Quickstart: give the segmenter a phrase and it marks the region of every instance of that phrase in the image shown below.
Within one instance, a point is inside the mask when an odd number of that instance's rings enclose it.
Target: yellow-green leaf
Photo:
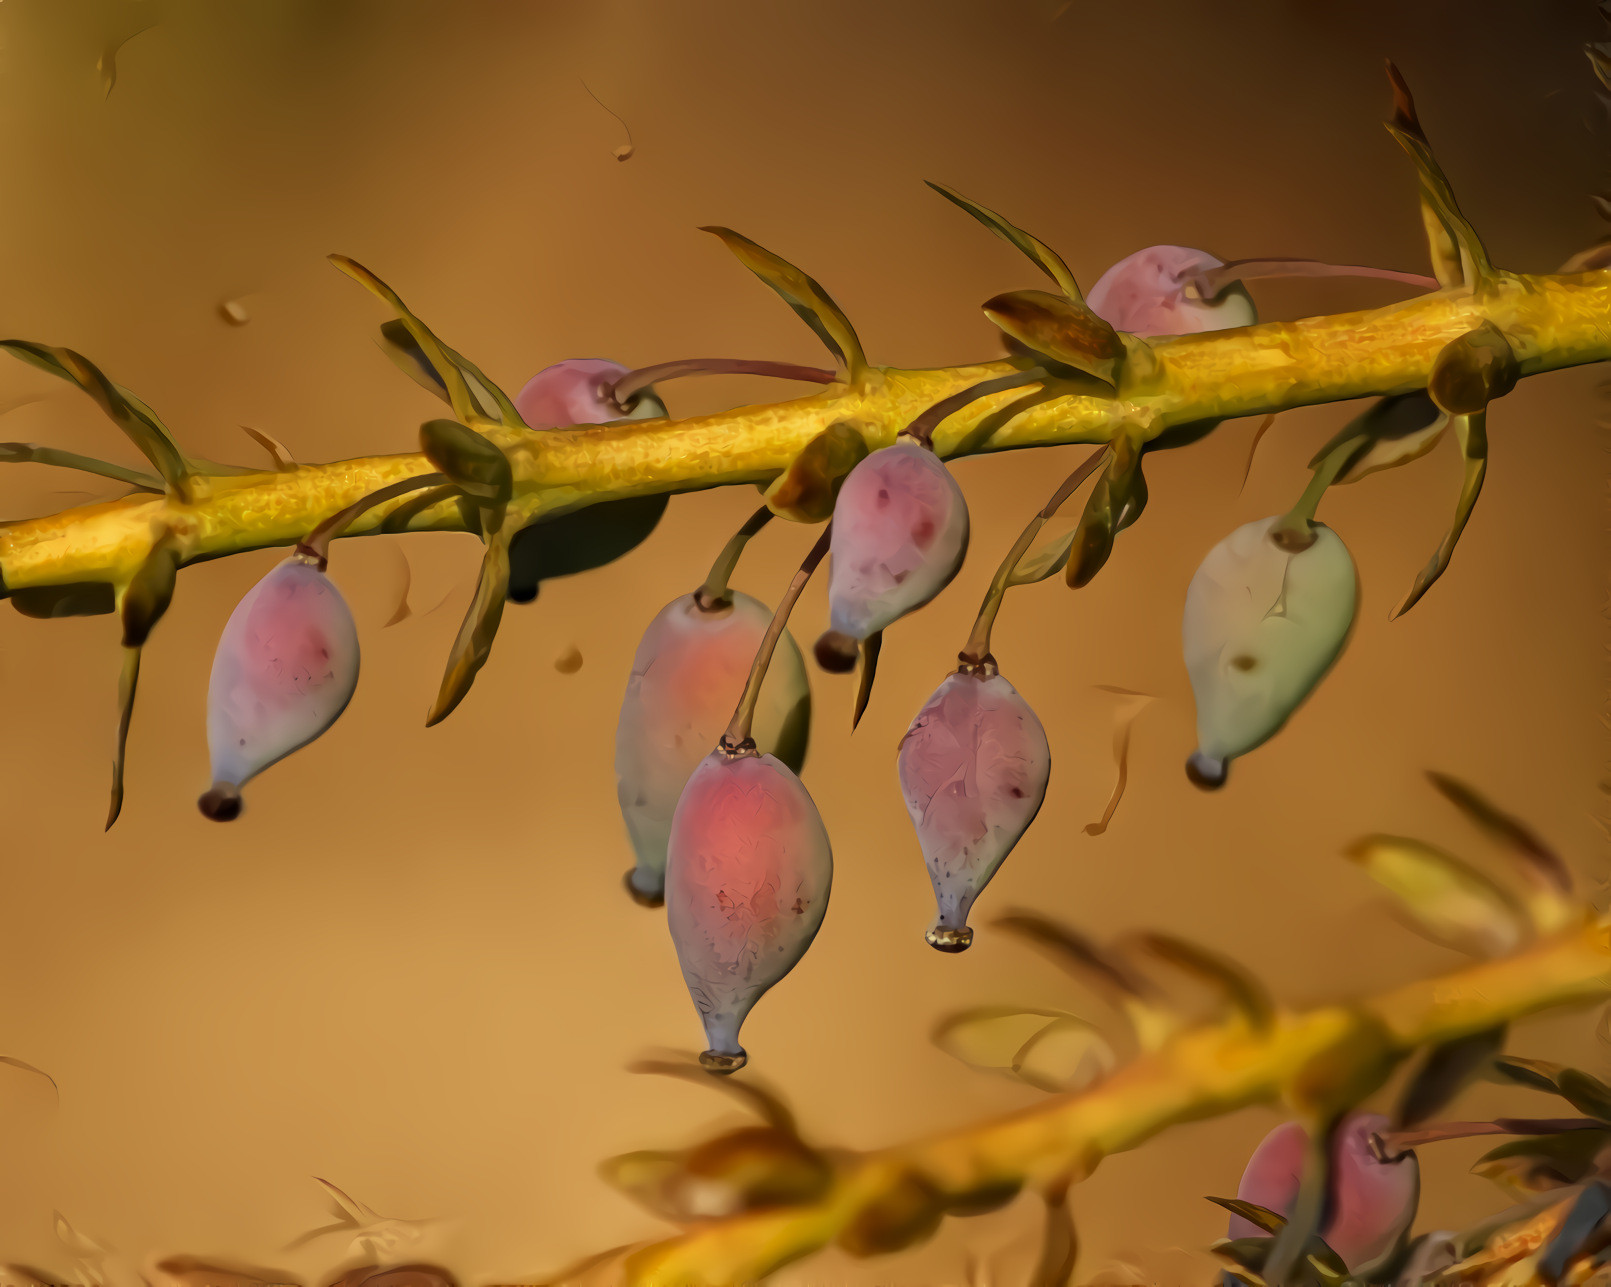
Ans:
[[[513,483],[512,470],[507,456],[487,438],[462,424],[445,418],[426,422],[421,426],[420,437],[422,451],[437,469],[480,505],[499,510],[508,504],[512,494]]]
[[[507,596],[509,572],[509,534],[501,528],[489,534],[475,594],[453,644],[438,695],[427,718],[428,727],[440,722],[460,703],[488,658],[500,622]]]
[[[1080,1089],[1110,1072],[1116,1063],[1112,1049],[1097,1030],[1078,1016],[1059,1010],[982,1005],[957,1012],[941,1020],[931,1035],[938,1048],[976,1069],[1001,1073],[1050,1092]]]
[[[958,206],[1025,255],[1053,280],[1069,300],[1083,305],[1084,297],[1072,273],[1059,255],[1040,240],[988,208],[964,196],[948,186],[926,180],[929,187]]]
[[[1522,944],[1527,925],[1519,903],[1497,884],[1462,860],[1415,839],[1375,834],[1360,840],[1346,854],[1395,896],[1430,937],[1451,947],[1490,956],[1504,955]]]
[[[1463,476],[1461,489],[1452,523],[1434,554],[1418,575],[1409,592],[1392,614],[1395,619],[1411,609],[1444,573],[1481,492],[1487,467],[1486,412],[1479,411],[1470,415],[1458,415],[1451,418],[1463,458]]]
[[[701,229],[720,238],[741,262],[777,293],[818,336],[836,358],[842,379],[859,381],[867,366],[860,340],[847,317],[816,281],[798,268],[733,230],[719,226],[708,226]]]

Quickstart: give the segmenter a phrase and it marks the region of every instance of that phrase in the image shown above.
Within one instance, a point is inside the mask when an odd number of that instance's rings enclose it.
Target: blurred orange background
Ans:
[[[255,463],[249,424],[311,461],[410,448],[439,405],[386,362],[373,341],[383,311],[323,258],[346,252],[382,274],[441,335],[510,389],[558,358],[601,355],[633,365],[706,354],[821,361],[810,333],[697,225],[728,223],[818,276],[858,325],[874,362],[939,366],[999,352],[980,300],[1036,281],[1032,268],[921,184],[948,181],[1057,245],[1084,283],[1141,245],[1181,241],[1229,258],[1291,254],[1425,271],[1411,168],[1386,134],[1385,54],[1401,65],[1463,203],[1503,267],[1548,272],[1601,235],[1585,196],[1604,178],[1606,114],[1580,47],[1606,30],[1588,1],[1103,4],[1046,0],[502,3],[318,0],[0,2],[0,330],[81,350],[150,403],[195,453]],[[685,1142],[732,1114],[708,1091],[622,1071],[642,1050],[700,1044],[662,917],[629,904],[612,766],[613,724],[639,630],[664,602],[691,589],[756,499],[747,487],[676,498],[649,544],[508,614],[490,664],[456,715],[422,727],[479,558],[468,535],[344,541],[330,568],[359,616],[365,667],[356,700],[333,732],[253,783],[243,819],[223,829],[198,815],[210,653],[233,604],[282,555],[271,550],[192,568],[146,654],[122,822],[102,835],[118,663],[113,619],[0,620],[7,834],[0,947],[0,1052],[48,1070],[61,1092],[0,1066],[0,1259],[74,1274],[52,1212],[132,1266],[181,1251],[321,1276],[350,1261],[350,1234],[285,1245],[328,1220],[317,1174],[390,1217],[433,1220],[407,1250],[476,1282],[517,1279],[663,1228],[595,1176],[607,1154]],[[1150,463],[1151,507],[1086,591],[1051,582],[1010,596],[995,638],[1001,666],[1045,721],[1056,757],[1047,807],[983,900],[974,950],[948,958],[923,944],[932,897],[895,781],[894,744],[960,647],[994,563],[1081,448],[962,461],[975,526],[971,559],[945,596],[889,632],[872,708],[851,737],[852,680],[813,673],[818,720],[804,777],[835,839],[837,887],[818,943],[744,1029],[754,1068],[784,1089],[815,1138],[873,1147],[1035,1102],[1038,1092],[957,1065],[927,1043],[932,1020],[967,1002],[1088,1003],[988,918],[1027,905],[1103,937],[1142,924],[1189,936],[1243,961],[1293,1004],[1386,986],[1460,961],[1400,928],[1339,850],[1363,831],[1404,831],[1483,857],[1482,846],[1420,776],[1433,766],[1470,780],[1559,844],[1596,892],[1606,864],[1605,454],[1593,368],[1530,378],[1490,416],[1490,481],[1449,573],[1407,618],[1386,618],[1447,527],[1459,484],[1454,448],[1328,496],[1321,515],[1349,541],[1363,577],[1361,618],[1343,661],[1286,730],[1207,796],[1185,780],[1194,713],[1178,646],[1182,593],[1202,554],[1236,525],[1286,508],[1303,488],[1307,458],[1357,406],[1282,415],[1239,492],[1253,420]],[[1180,1129],[1105,1164],[1076,1194],[1084,1280],[1124,1261],[1163,1283],[1205,1280],[1224,1219],[1201,1195],[1233,1191],[1248,1151],[1280,1117],[1273,1107]],[[1029,1197],[896,1260],[858,1264],[831,1253],[779,1275],[783,1283],[959,1283],[965,1247],[1027,1263],[1038,1216]],[[7,436],[134,460],[87,398],[18,363],[0,367]],[[1421,1228],[1459,1227],[1505,1202],[1467,1171],[1481,1141],[1426,1148]],[[1255,288],[1266,319],[1372,306],[1403,293],[1386,282],[1310,281]],[[0,473],[0,513],[23,518],[115,492],[97,479],[35,467]],[[1113,699],[1098,683],[1155,695],[1135,727],[1129,790],[1107,835],[1083,835],[1110,792]],[[1511,1051],[1607,1069],[1592,1013],[1525,1024]],[[735,584],[775,600],[811,535],[777,523],[752,544]],[[792,386],[706,378],[664,388],[674,415],[787,396]],[[1458,1115],[1537,1110],[1529,1091],[1471,1090]],[[406,548],[416,617],[389,629]],[[821,584],[797,608],[799,639],[823,628]],[[150,25],[120,49],[110,95],[96,66],[104,48]],[[617,162],[623,132],[581,82],[630,123],[637,154]]]

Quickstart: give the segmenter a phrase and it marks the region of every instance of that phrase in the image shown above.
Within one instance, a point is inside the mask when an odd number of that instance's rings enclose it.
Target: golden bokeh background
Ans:
[[[390,366],[372,342],[384,312],[323,258],[346,252],[385,276],[441,335],[511,389],[555,359],[604,355],[633,365],[707,353],[819,362],[811,334],[697,225],[728,223],[816,274],[856,322],[875,362],[935,366],[999,352],[979,301],[1037,280],[1023,260],[921,185],[949,181],[1058,245],[1083,281],[1143,244],[1183,241],[1228,257],[1300,255],[1421,270],[1424,258],[1411,169],[1379,125],[1391,109],[1381,59],[1397,59],[1464,205],[1504,267],[1547,272],[1601,235],[1586,198],[1604,176],[1606,113],[1580,48],[1606,31],[1590,0],[1095,4],[1080,0],[594,0],[590,3],[302,0],[0,0],[0,330],[81,350],[147,400],[196,453],[255,462],[243,424],[274,434],[304,461],[406,449],[439,405]],[[331,570],[360,617],[365,673],[352,707],[329,735],[253,783],[239,823],[203,820],[205,683],[214,641],[237,599],[279,556],[272,550],[192,568],[146,654],[122,822],[102,835],[118,661],[113,619],[0,620],[6,838],[0,901],[0,1053],[48,1070],[61,1090],[0,1065],[0,1260],[77,1273],[52,1213],[110,1250],[103,1278],[181,1251],[321,1277],[354,1260],[348,1235],[285,1246],[328,1220],[317,1174],[390,1217],[433,1220],[406,1251],[476,1282],[518,1279],[663,1227],[595,1176],[607,1154],[686,1141],[732,1114],[725,1098],[622,1069],[639,1052],[700,1039],[662,919],[627,902],[612,767],[613,722],[639,630],[665,601],[692,588],[756,497],[737,488],[676,498],[650,543],[507,614],[491,663],[450,721],[422,727],[479,555],[467,535],[364,539],[338,545]],[[1386,618],[1448,525],[1459,481],[1452,443],[1416,465],[1337,490],[1321,511],[1352,546],[1364,582],[1361,617],[1345,658],[1287,730],[1206,796],[1184,778],[1194,719],[1177,637],[1183,589],[1202,554],[1233,527],[1291,504],[1310,454],[1356,408],[1318,407],[1281,416],[1239,491],[1253,420],[1150,463],[1151,507],[1086,591],[1051,582],[1010,597],[996,636],[1001,665],[1048,725],[1056,762],[1046,809],[985,897],[975,949],[951,958],[924,946],[931,894],[895,782],[894,744],[959,647],[994,563],[1079,448],[959,463],[974,517],[974,550],[955,586],[890,633],[869,716],[850,736],[851,681],[814,673],[818,719],[805,777],[834,837],[838,880],[821,938],[745,1027],[754,1068],[783,1088],[816,1138],[872,1147],[1035,1102],[1038,1092],[963,1068],[927,1044],[933,1019],[967,1002],[1088,1005],[1043,962],[987,926],[991,912],[1027,905],[1103,936],[1143,924],[1190,936],[1243,961],[1293,1004],[1391,984],[1459,961],[1401,928],[1339,851],[1359,833],[1385,828],[1492,857],[1420,776],[1431,766],[1465,777],[1542,829],[1597,889],[1604,869],[1606,466],[1593,368],[1529,379],[1491,415],[1491,477],[1449,574],[1407,618]],[[1181,1129],[1105,1164],[1076,1194],[1084,1278],[1131,1263],[1162,1283],[1205,1281],[1223,1218],[1201,1195],[1230,1192],[1273,1107]],[[1002,1282],[1030,1256],[1037,1214],[1028,1197],[897,1260],[858,1264],[831,1253],[779,1275],[781,1283],[960,1283],[964,1248],[1004,1252]],[[16,363],[1,368],[6,435],[133,460],[114,430],[82,395]],[[1477,1144],[1427,1148],[1421,1228],[1459,1227],[1503,1202],[1467,1170]],[[0,513],[22,518],[113,493],[95,479],[33,466],[0,473]],[[1266,318],[1384,304],[1403,288],[1355,280],[1259,286]],[[1113,700],[1099,683],[1155,695],[1135,727],[1129,791],[1107,835],[1083,835],[1110,791]],[[1511,1050],[1606,1070],[1593,1013],[1525,1024]],[[775,599],[811,536],[777,523],[752,545],[736,584]],[[788,386],[705,378],[665,388],[674,415],[788,395]],[[1539,1110],[1530,1092],[1477,1087],[1461,1113]],[[416,616],[382,629],[400,594],[406,549]],[[822,628],[821,585],[797,609],[802,640]],[[630,123],[637,154],[618,163],[622,131],[581,82]],[[96,60],[149,23],[119,51],[110,94]],[[565,676],[552,663],[574,645],[584,665]]]

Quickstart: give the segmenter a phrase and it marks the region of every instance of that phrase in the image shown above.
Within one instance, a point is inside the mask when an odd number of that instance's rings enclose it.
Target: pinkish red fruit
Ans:
[[[1041,722],[1010,683],[991,668],[989,673],[964,669],[947,677],[914,719],[899,748],[898,767],[902,791],[928,867],[937,903],[937,918],[925,937],[932,946],[945,951],[962,951],[972,942],[972,931],[966,923],[973,904],[1036,816],[1044,799],[1050,771],[1050,750]]]
[[[817,656],[827,669],[846,669],[854,660],[857,644],[935,598],[957,574],[968,546],[969,526],[966,500],[946,466],[928,447],[904,437],[891,446],[869,454],[846,475],[835,504],[830,549],[832,559],[829,589],[830,629],[817,643]]]
[[[1413,1152],[1388,1162],[1378,1160],[1370,1144],[1370,1136],[1390,1129],[1387,1117],[1359,1112],[1344,1119],[1337,1129],[1333,1146],[1330,1210],[1319,1235],[1354,1271],[1387,1254],[1414,1219],[1419,1199],[1419,1167]],[[1298,1190],[1309,1135],[1299,1122],[1287,1122],[1269,1133],[1250,1157],[1236,1196],[1282,1215],[1289,1215]],[[1229,1233],[1232,1238],[1259,1236],[1262,1232],[1244,1218],[1232,1216]]]
[[[1089,309],[1116,329],[1141,336],[1182,335],[1255,324],[1257,317],[1251,300],[1239,283],[1226,288],[1215,300],[1203,299],[1188,290],[1188,284],[1203,272],[1224,266],[1222,261],[1204,251],[1181,246],[1163,245],[1148,247],[1119,261],[1107,270],[1085,296]]]
[[[630,370],[617,363],[601,359],[568,359],[545,368],[530,379],[514,398],[516,408],[527,425],[534,429],[552,429],[578,425],[599,424],[622,419],[643,419],[665,415],[665,407],[651,391],[640,392],[629,409],[619,406],[610,393],[614,383]]]
[[[232,820],[241,809],[239,788],[258,773],[318,737],[332,725],[350,701],[358,680],[360,656],[354,620],[337,587],[313,561],[295,554],[278,565],[246,594],[229,618],[216,650],[208,692],[208,736],[214,784],[199,804],[205,814],[217,820]]]
[[[663,895],[667,848],[673,814],[687,779],[726,727],[772,619],[772,611],[750,596],[734,592],[727,608],[704,610],[689,593],[668,604],[648,626],[636,652],[617,727],[615,760],[620,808],[638,859],[628,879],[633,896],[643,903],[657,904]],[[775,754],[797,773],[804,756],[810,717],[810,691],[804,663],[791,635],[783,633],[765,677],[754,716],[752,736],[762,753]]]
[[[832,879],[831,845],[817,810],[800,780],[777,757],[757,754],[728,755],[719,748],[700,763],[687,782],[673,818],[666,871],[666,903],[670,930],[688,989],[700,1015],[708,1047],[701,1061],[717,1072],[741,1068],[748,1057],[738,1040],[740,1027],[759,998],[794,967],[814,939],[826,911]]]

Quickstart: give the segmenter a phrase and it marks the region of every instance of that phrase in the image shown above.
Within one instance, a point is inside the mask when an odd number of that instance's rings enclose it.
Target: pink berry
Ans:
[[[897,761],[902,791],[928,867],[937,903],[937,918],[926,939],[939,950],[962,951],[972,942],[967,920],[973,904],[1036,816],[1045,797],[1051,754],[1041,722],[1005,677],[964,670],[948,675],[915,718],[900,745]]]
[[[656,904],[663,895],[667,847],[673,814],[687,779],[723,731],[744,688],[753,660],[772,619],[772,611],[750,596],[733,592],[731,605],[711,612],[701,608],[690,593],[665,606],[650,624],[638,646],[617,727],[615,760],[620,808],[638,859],[628,878],[634,898]],[[752,735],[761,752],[778,755],[796,773],[803,759],[810,718],[810,691],[804,663],[791,635],[784,633],[772,658],[755,713]]]
[[[217,646],[208,692],[208,737],[214,786],[201,800],[202,811],[217,820],[229,820],[240,812],[239,788],[256,774],[318,737],[336,721],[354,694],[359,672],[359,646],[353,618],[340,592],[320,568],[300,555],[284,560],[252,588],[233,611]]]
[[[1387,1117],[1357,1112],[1344,1119],[1337,1129],[1333,1149],[1329,1213],[1320,1231],[1322,1239],[1355,1271],[1386,1254],[1415,1217],[1419,1196],[1419,1168],[1413,1152],[1387,1163],[1378,1159],[1370,1145],[1370,1135],[1390,1129]],[[1298,1191],[1308,1135],[1301,1123],[1287,1122],[1269,1133],[1250,1157],[1236,1196],[1282,1215],[1289,1215]],[[1262,1232],[1241,1217],[1231,1217],[1229,1233],[1232,1238],[1259,1236]]]
[[[665,408],[651,392],[641,393],[630,409],[618,405],[611,395],[611,387],[630,370],[617,363],[601,359],[568,359],[545,368],[530,379],[514,398],[515,406],[529,427],[535,429],[552,429],[580,425],[599,424],[622,419],[642,419],[665,415]]]
[[[797,776],[773,755],[748,754],[730,757],[719,748],[702,761],[687,782],[673,816],[666,871],[666,903],[670,930],[689,992],[700,1014],[708,1047],[701,1061],[718,1072],[741,1068],[747,1057],[738,1040],[740,1027],[759,998],[794,967],[816,936],[827,906],[833,874],[829,838],[814,804]]]
[[[1234,285],[1212,300],[1188,295],[1187,284],[1202,272],[1223,266],[1223,262],[1206,252],[1182,246],[1159,245],[1146,248],[1122,259],[1107,270],[1086,295],[1087,307],[1117,330],[1141,336],[1181,335],[1255,324],[1257,317],[1250,299],[1240,285]]]
[[[818,656],[829,669],[855,656],[855,645],[932,600],[955,577],[965,555],[970,529],[964,496],[942,461],[929,448],[906,438],[866,456],[846,475],[835,504],[830,549],[832,558],[829,591],[830,630],[817,645]]]

